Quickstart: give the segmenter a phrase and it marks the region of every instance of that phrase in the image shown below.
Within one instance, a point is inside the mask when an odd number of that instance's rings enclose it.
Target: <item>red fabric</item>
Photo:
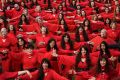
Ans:
[[[7,80],[8,79],[17,77],[18,73],[16,72],[2,72],[4,73],[0,73],[0,79],[3,80]]]

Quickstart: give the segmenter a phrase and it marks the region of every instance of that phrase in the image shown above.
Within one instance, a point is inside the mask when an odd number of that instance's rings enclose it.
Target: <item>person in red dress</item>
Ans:
[[[10,54],[9,50],[10,52],[11,43],[10,39],[7,35],[7,29],[6,28],[2,28],[1,30],[0,41],[0,54],[1,52],[0,57],[3,57],[1,58],[5,60],[2,61],[3,70],[5,71],[9,71],[10,69]]]
[[[32,78],[32,76],[29,71],[26,70],[22,71],[13,72],[9,72],[3,71],[3,66],[1,65],[2,61],[0,57],[0,79],[3,80],[12,79],[10,78],[15,79],[16,79],[20,76],[26,74],[27,74],[29,78]]]
[[[102,80],[102,79],[107,80],[111,80],[116,77],[118,76],[118,74],[116,70],[112,67],[111,66],[109,63],[108,58],[104,57],[99,57],[98,62],[96,66],[97,67],[95,67],[89,71],[89,74],[93,76],[92,78],[91,76],[91,79]]]
[[[33,78],[32,79],[28,78],[30,76],[23,76],[21,77],[29,80],[40,80],[38,79],[43,80],[68,80],[68,79],[62,76],[53,70],[52,67],[53,67],[50,62],[47,58],[43,58],[39,68],[37,68],[39,69],[33,72],[31,72],[31,74]]]
[[[82,46],[80,49],[80,51],[77,55],[75,61],[75,69],[76,73],[77,75],[78,74],[77,76],[76,74],[76,78],[75,80],[80,80],[80,79],[84,80],[85,78],[82,79],[80,75],[79,77],[79,73],[79,72],[83,71],[87,71],[90,70],[90,69],[92,65],[92,64],[89,52],[87,48],[88,47]]]
[[[96,36],[96,37],[90,40],[92,42],[93,48],[92,50],[95,51],[96,51],[96,50],[102,41],[106,41],[108,44],[108,45],[112,44],[116,44],[116,42],[112,39],[108,37],[106,29],[102,29],[100,33],[100,36]]]
[[[70,55],[73,54],[74,49],[74,45],[72,40],[71,39],[69,34],[67,33],[66,33],[62,35],[61,42],[58,42],[58,45],[61,52],[60,54],[66,55]]]

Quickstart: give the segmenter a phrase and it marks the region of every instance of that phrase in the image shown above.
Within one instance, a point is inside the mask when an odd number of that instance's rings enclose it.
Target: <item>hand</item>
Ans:
[[[76,54],[80,53],[78,51],[74,51],[74,54],[78,55]]]
[[[94,77],[89,78],[91,79],[87,79],[90,80],[96,80],[96,78]]]
[[[110,60],[113,61],[114,61],[118,58],[111,56]]]
[[[44,45],[46,43],[44,42],[39,42],[39,45]]]
[[[26,72],[31,79],[32,77],[32,75],[31,74],[27,69]]]
[[[8,22],[10,22],[10,19],[7,19]]]
[[[73,69],[72,69],[67,72],[70,74],[77,74],[77,72]]]
[[[61,31],[57,31],[57,34],[61,34],[62,32]]]
[[[3,54],[7,54],[9,52],[7,50],[3,50],[2,52]]]
[[[94,42],[88,41],[87,43],[91,45],[94,45]]]
[[[53,49],[52,56],[54,57],[58,57],[58,55],[56,49]]]

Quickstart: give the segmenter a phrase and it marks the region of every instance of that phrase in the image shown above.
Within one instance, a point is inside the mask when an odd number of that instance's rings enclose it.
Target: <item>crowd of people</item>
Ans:
[[[57,80],[120,80],[120,0],[0,0],[0,80]]]

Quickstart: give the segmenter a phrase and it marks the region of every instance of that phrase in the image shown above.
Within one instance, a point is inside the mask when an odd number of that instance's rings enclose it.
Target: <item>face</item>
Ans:
[[[61,25],[64,25],[64,20],[61,20]]]
[[[23,15],[22,17],[22,21],[24,21],[25,20],[25,16]]]
[[[61,14],[59,14],[59,19],[62,19],[63,15]]]
[[[48,64],[45,62],[43,62],[42,66],[44,70],[48,68]]]
[[[50,47],[53,48],[55,44],[55,41],[51,41],[50,43]]]
[[[105,66],[106,65],[106,61],[107,60],[104,59],[100,60],[100,64],[101,66]]]
[[[86,53],[86,52],[85,48],[82,48],[81,51],[82,55],[85,55]]]
[[[0,23],[3,23],[3,19],[0,18]]]
[[[116,29],[116,24],[114,23],[112,23],[111,26],[112,29]]]
[[[41,7],[40,6],[36,6],[35,11],[40,11],[41,9]]]
[[[83,30],[80,26],[79,31],[80,34],[81,32],[82,34]]]
[[[107,36],[106,30],[101,30],[101,37],[103,38]]]
[[[110,22],[108,18],[107,17],[106,22],[108,24]]]
[[[116,13],[119,13],[120,9],[119,11],[119,7],[116,7]]]
[[[68,36],[65,36],[64,39],[65,42],[68,42],[69,39]]]
[[[105,50],[105,44],[101,44],[101,49],[104,50]]]
[[[17,11],[19,9],[19,5],[17,4],[14,5],[14,6],[16,9]]]
[[[109,8],[105,8],[105,12],[109,12]]]
[[[41,33],[44,34],[46,34],[46,28],[44,27],[41,28]]]
[[[4,38],[7,34],[7,30],[4,28],[2,28],[1,30],[1,34]]]
[[[28,14],[28,10],[26,9],[24,9],[23,12],[23,14],[27,15]]]
[[[77,10],[77,14],[81,15],[80,14],[80,10]]]
[[[55,13],[56,11],[55,7],[54,9],[53,7],[52,12]]]
[[[62,10],[62,6],[60,4],[59,9],[60,10]]]
[[[94,2],[91,2],[91,6],[93,7],[95,5]]]
[[[21,2],[21,6],[24,6],[26,4],[23,2]]]
[[[89,23],[89,21],[87,19],[85,22],[86,27]]]
[[[36,1],[37,0],[33,0],[34,4]]]
[[[77,8],[78,9],[82,8],[78,5]]]
[[[85,16],[85,11],[83,11],[81,12],[82,16]]]
[[[65,2],[66,1],[62,2],[62,6],[65,6]]]
[[[12,32],[14,28],[13,25],[9,25],[10,32],[11,30]]]
[[[18,43],[21,47],[24,43],[25,42],[21,39],[18,39]]]
[[[28,54],[32,54],[32,49],[30,48],[27,49]]]

